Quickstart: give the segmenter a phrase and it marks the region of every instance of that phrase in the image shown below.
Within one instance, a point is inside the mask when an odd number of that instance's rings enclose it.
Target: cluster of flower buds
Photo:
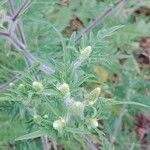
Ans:
[[[79,68],[84,61],[85,60],[89,57],[92,51],[92,50],[91,46],[87,46],[87,47],[81,50],[80,53],[78,60],[74,63],[74,69],[75,69]]]
[[[87,95],[86,98],[89,104],[92,105],[96,102],[100,94],[101,90],[98,86],[97,88],[96,88]]]
[[[44,87],[43,87],[42,83],[38,82],[39,81],[34,81],[32,84],[32,88],[37,92],[39,92],[43,91]]]
[[[66,83],[64,83],[59,86],[58,87],[59,92],[60,91],[64,98],[70,97],[70,89],[68,84]]]
[[[62,133],[63,130],[67,123],[69,123],[70,118],[73,116],[77,116],[81,118],[82,119],[84,119],[84,112],[86,104],[86,103],[79,101],[74,101],[74,99],[69,96],[71,96],[70,92],[70,88],[68,84],[66,83],[64,83],[60,85],[56,88],[61,92],[62,96],[63,94],[64,103],[66,104],[68,111],[67,117],[65,119],[61,119],[63,118],[54,121],[53,124],[53,128],[59,132]],[[97,88],[96,88],[88,94],[87,94],[86,98],[88,105],[92,105],[96,102],[99,97],[101,90],[98,86]],[[76,65],[76,67],[80,66],[80,62],[81,63],[90,56],[91,52],[92,52],[91,47],[92,46],[88,46],[80,52],[79,60],[78,61],[75,65]],[[94,115],[89,121],[88,119],[87,126],[90,128],[97,128],[98,126],[98,122]]]
[[[53,128],[59,132],[62,132],[66,124],[65,120],[62,118],[61,119],[55,120],[53,123]]]
[[[71,115],[77,116],[81,116],[79,117],[83,118],[84,112],[84,104],[83,103],[79,101],[77,101],[73,102],[70,106],[70,109],[69,109],[71,113]]]

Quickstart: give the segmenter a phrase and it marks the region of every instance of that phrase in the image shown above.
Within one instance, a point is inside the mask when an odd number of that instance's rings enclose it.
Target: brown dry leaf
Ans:
[[[146,80],[150,80],[150,76],[145,76],[144,80],[145,79]]]
[[[73,30],[77,30],[83,27],[84,27],[84,25],[82,21],[78,18],[74,18],[76,19],[72,19],[70,22],[70,26]]]
[[[134,11],[135,15],[141,15],[146,16],[150,16],[150,8],[145,6],[142,6],[140,7]]]
[[[64,6],[69,6],[69,0],[61,0],[61,4]]]
[[[137,137],[139,140],[142,148],[147,148],[150,144],[150,140],[149,142],[147,136],[150,131],[150,115],[143,114],[139,114],[141,115],[136,116],[135,121],[135,130]]]
[[[115,83],[119,83],[119,79],[120,81],[119,76],[118,74],[113,74],[112,78],[111,79],[112,82]]]
[[[78,31],[80,29],[84,27],[84,25],[82,21],[78,18],[77,17],[74,19],[70,20],[70,24],[69,22],[70,25],[66,27],[64,31],[67,35],[67,36],[71,36],[71,35],[74,31]]]
[[[141,48],[141,53],[143,53],[143,55],[147,56],[145,57],[150,57],[150,37],[144,37],[140,39],[140,43],[139,44]]]
[[[136,22],[140,16],[142,16],[150,18],[150,8],[146,6],[142,6],[132,11],[134,13],[130,13],[133,14],[131,16],[133,17],[133,21]]]
[[[135,53],[137,61],[141,67],[148,68],[150,68],[150,37],[142,37],[139,41],[139,49],[137,53],[136,51],[136,55]]]

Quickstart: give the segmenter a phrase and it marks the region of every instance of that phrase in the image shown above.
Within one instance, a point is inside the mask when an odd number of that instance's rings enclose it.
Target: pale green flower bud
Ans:
[[[24,85],[22,84],[20,84],[19,87],[20,88],[24,87]]]
[[[25,85],[23,84],[19,84],[18,89],[19,90],[23,92],[25,89]]]
[[[83,59],[87,59],[90,55],[92,51],[92,50],[91,46],[88,46],[80,52],[80,57],[78,58]]]
[[[96,101],[98,98],[100,94],[101,90],[98,86],[97,88],[96,88],[87,95],[86,99],[88,100],[89,104],[93,105]]]
[[[61,85],[58,87],[58,90],[62,93],[64,97],[69,97],[70,95],[70,89],[68,84],[65,83]]]
[[[47,113],[46,115],[45,113],[44,118],[47,119],[48,117]]]
[[[72,115],[76,115],[82,117],[83,117],[84,109],[84,104],[82,102],[78,101],[74,102],[70,107],[70,113],[71,111]]]
[[[41,116],[36,114],[36,115],[33,116],[33,119],[35,123],[40,124],[41,124],[42,120]]]
[[[35,120],[40,116],[36,114],[35,114],[33,117],[34,121]]]
[[[18,88],[21,89],[22,89],[26,86],[23,84],[19,84]]]
[[[98,126],[98,122],[96,118],[92,118],[94,119],[89,120],[88,125],[90,128],[97,128]]]
[[[12,87],[15,85],[15,84],[11,82],[10,84],[9,82],[9,86]]]
[[[43,91],[44,87],[43,87],[42,83],[38,82],[39,81],[34,81],[32,84],[33,89],[37,92]]]
[[[59,120],[55,120],[53,123],[53,128],[59,132],[62,132],[64,127],[65,127],[65,125],[66,123],[64,119],[57,119]]]

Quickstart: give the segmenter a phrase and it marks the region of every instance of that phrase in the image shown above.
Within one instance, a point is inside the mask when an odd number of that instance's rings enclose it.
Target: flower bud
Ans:
[[[15,85],[15,84],[11,82],[10,84],[9,82],[9,86],[12,87]]]
[[[53,123],[53,128],[59,132],[62,132],[64,127],[65,127],[65,120],[63,119],[57,119],[59,120],[55,120]]]
[[[93,128],[97,128],[98,126],[98,122],[96,118],[92,118],[94,119],[89,120],[88,125],[89,127]]]
[[[48,117],[47,113],[46,115],[45,113],[44,118],[47,119]]]
[[[80,59],[87,59],[90,55],[92,51],[91,46],[88,46],[80,52]]]
[[[42,83],[38,82],[39,81],[34,81],[32,84],[33,89],[37,92],[42,91],[44,89]]]
[[[72,115],[76,115],[82,117],[83,117],[84,109],[84,104],[82,102],[78,101],[74,102],[70,107],[70,110],[72,114]]]
[[[36,115],[33,116],[33,119],[35,123],[40,124],[41,124],[42,120],[41,116],[36,114]]]
[[[61,85],[58,87],[58,90],[62,93],[64,97],[69,97],[70,95],[70,89],[68,84],[65,83]]]
[[[98,98],[100,94],[101,90],[99,87],[95,88],[94,90],[89,93],[89,95],[87,95],[87,99],[89,103],[89,104],[93,105],[96,101]]]
[[[23,84],[19,84],[18,88],[17,89],[22,92],[25,92],[25,85]]]
[[[20,88],[24,87],[24,85],[22,84],[20,84],[19,87]]]
[[[19,84],[18,89],[21,89],[25,88],[24,84]]]

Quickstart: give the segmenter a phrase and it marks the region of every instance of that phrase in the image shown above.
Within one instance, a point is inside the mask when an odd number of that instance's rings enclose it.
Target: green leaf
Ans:
[[[123,102],[119,101],[121,102],[117,101],[113,101],[113,103],[111,104],[116,105],[120,105],[124,104],[131,105],[137,105],[138,106],[150,108],[150,106],[140,103],[131,101],[127,101]]]
[[[32,132],[28,134],[22,136],[15,139],[15,141],[24,140],[32,139],[40,137],[46,135],[45,131],[39,130],[38,131]]]
[[[103,29],[98,32],[97,37],[98,39],[102,39],[110,36],[116,31],[121,28],[125,26],[123,25],[117,25],[119,26],[115,26],[108,29]]]
[[[78,129],[66,127],[65,129],[68,133],[69,132],[77,134],[90,134],[90,132],[85,130]]]

